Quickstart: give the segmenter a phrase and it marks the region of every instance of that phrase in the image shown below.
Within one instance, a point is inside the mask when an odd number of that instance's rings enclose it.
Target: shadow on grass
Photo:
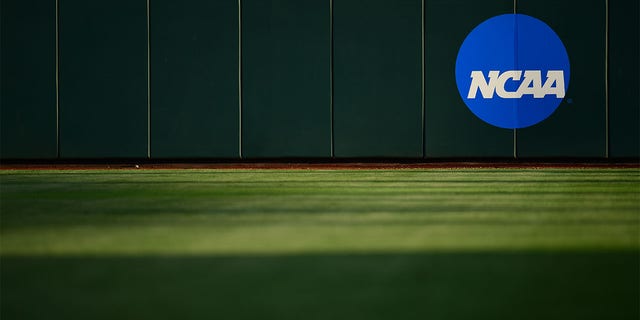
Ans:
[[[326,254],[279,256],[199,256],[25,257],[5,256],[1,258],[1,319],[16,319],[635,319],[639,319],[639,251],[620,251],[615,252],[512,252],[466,252],[363,254]]]

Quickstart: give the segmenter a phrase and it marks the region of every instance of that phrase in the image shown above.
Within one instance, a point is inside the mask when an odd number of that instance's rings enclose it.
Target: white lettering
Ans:
[[[540,70],[527,70],[524,75],[524,79],[517,91],[523,95],[528,94],[533,95],[534,98],[542,98],[545,96],[545,92],[542,89],[542,78]]]
[[[524,95],[531,95],[535,98],[543,98],[547,95],[554,95],[558,98],[565,98],[564,72],[561,70],[549,70],[546,75],[546,81],[542,84],[542,72],[539,70],[527,70],[523,71],[515,70],[506,71],[501,74],[497,71],[491,70],[488,74],[488,82],[482,71],[471,71],[471,79],[472,79],[467,97],[469,99],[475,99],[479,89],[484,99],[488,99],[493,98],[495,93],[502,98],[509,99],[520,98]],[[507,81],[519,81],[524,74],[522,81],[516,91],[507,91],[505,88]]]
[[[496,88],[496,92],[500,98],[519,98],[519,91],[513,92],[506,91],[505,86],[508,79],[512,79],[515,81],[521,80],[520,79],[522,71],[506,71],[498,77],[498,87]]]
[[[475,99],[478,88],[480,90],[482,95],[484,99],[492,98],[496,87],[496,82],[498,77],[499,71],[489,71],[489,83],[487,83],[485,78],[481,71],[472,71],[471,76],[472,80],[467,98],[470,99]]]
[[[565,93],[564,74],[562,70],[549,70],[547,73],[547,79],[544,84],[542,91],[546,94],[555,94],[557,98],[565,98]],[[555,84],[555,86],[551,85]]]

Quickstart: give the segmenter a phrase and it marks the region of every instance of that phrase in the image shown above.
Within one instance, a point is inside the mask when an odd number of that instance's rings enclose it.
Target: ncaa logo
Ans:
[[[553,30],[541,20],[522,14],[505,14],[488,19],[473,29],[461,45],[456,62],[456,81],[459,92],[466,105],[477,117],[494,126],[510,129],[528,127],[543,121],[553,113],[564,98],[569,84],[570,68],[567,52],[562,42]]]

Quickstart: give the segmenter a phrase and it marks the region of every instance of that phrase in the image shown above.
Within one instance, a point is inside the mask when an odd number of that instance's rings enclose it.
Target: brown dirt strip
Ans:
[[[504,169],[573,168],[621,168],[640,169],[640,162],[608,163],[540,162],[417,162],[413,163],[387,162],[340,162],[332,163],[272,162],[220,163],[132,163],[101,163],[97,164],[85,163],[26,163],[0,164],[0,170],[102,170],[125,169],[137,170],[144,169],[155,169],[159,170],[174,169],[240,169],[253,170],[257,169],[264,170],[382,170],[405,169],[489,169],[493,168]]]

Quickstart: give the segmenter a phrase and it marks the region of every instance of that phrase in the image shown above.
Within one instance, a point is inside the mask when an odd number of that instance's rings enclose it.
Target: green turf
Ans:
[[[636,169],[589,169],[487,170],[459,170],[343,171],[242,171],[222,170],[156,171],[137,170],[109,171],[0,171],[0,319],[116,319],[120,318],[181,319],[532,319],[638,319],[640,292],[640,171]]]

